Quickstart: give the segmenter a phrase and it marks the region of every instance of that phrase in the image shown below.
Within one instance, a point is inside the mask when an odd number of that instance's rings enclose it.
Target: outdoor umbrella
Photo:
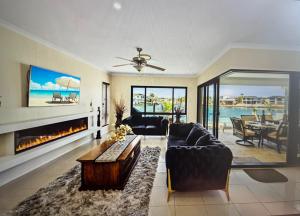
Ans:
[[[80,80],[76,79],[72,77],[69,77],[63,76],[61,77],[60,77],[56,79],[56,83],[62,87],[66,87],[67,89],[71,88],[75,89],[79,89],[80,87]]]

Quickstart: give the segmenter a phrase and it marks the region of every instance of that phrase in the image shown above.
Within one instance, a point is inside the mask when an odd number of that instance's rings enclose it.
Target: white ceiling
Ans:
[[[200,72],[205,67],[223,50],[230,45],[239,46],[256,47],[260,46],[273,48],[290,49],[300,49],[300,1],[292,0],[176,0],[118,0],[122,7],[118,12],[112,5],[117,1],[106,0],[0,0],[0,19],[4,22],[17,27],[36,37],[48,42],[105,70],[115,72],[138,73],[130,66],[115,69],[111,65],[127,63],[114,57],[118,56],[129,58],[136,54],[135,47],[140,45],[146,53],[151,54],[154,60],[149,63],[167,68],[166,72],[160,72],[153,69],[146,69],[143,73],[158,73],[183,75],[192,75]]]

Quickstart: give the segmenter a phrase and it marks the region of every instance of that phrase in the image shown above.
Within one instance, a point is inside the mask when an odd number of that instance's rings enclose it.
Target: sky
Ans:
[[[246,96],[256,96],[260,97],[279,96],[285,96],[285,91],[282,87],[278,86],[247,86],[227,85],[220,85],[220,96],[230,96],[234,97],[235,96],[239,96],[242,94],[244,94]]]
[[[34,66],[31,66],[31,72],[30,89],[33,90],[64,90],[67,88],[57,84],[56,81],[57,78],[65,77],[69,77],[80,83],[80,78],[75,76],[70,75],[61,73],[46,69]],[[70,88],[67,90],[76,90],[71,88]]]

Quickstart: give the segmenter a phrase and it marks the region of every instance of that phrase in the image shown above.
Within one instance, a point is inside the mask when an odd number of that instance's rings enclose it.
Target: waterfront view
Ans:
[[[176,110],[181,110],[181,121],[186,123],[186,88],[178,87],[175,88],[171,87],[134,87],[132,90],[133,99],[132,103],[133,107],[138,110],[143,114],[147,116],[159,115],[169,119],[174,119],[174,117]]]

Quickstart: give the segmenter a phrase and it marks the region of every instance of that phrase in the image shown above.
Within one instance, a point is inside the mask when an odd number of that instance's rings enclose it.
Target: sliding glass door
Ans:
[[[300,143],[299,139],[300,129],[300,74],[291,72],[255,71],[231,70],[212,80],[198,86],[198,111],[197,113],[198,121],[219,139],[223,143],[232,150],[234,158],[233,165],[242,166],[273,166],[287,163],[291,164],[300,162]]]
[[[215,79],[198,87],[198,105],[199,103],[198,112],[198,121],[213,134],[217,137],[218,135],[217,124],[218,126],[218,91],[219,79]]]

